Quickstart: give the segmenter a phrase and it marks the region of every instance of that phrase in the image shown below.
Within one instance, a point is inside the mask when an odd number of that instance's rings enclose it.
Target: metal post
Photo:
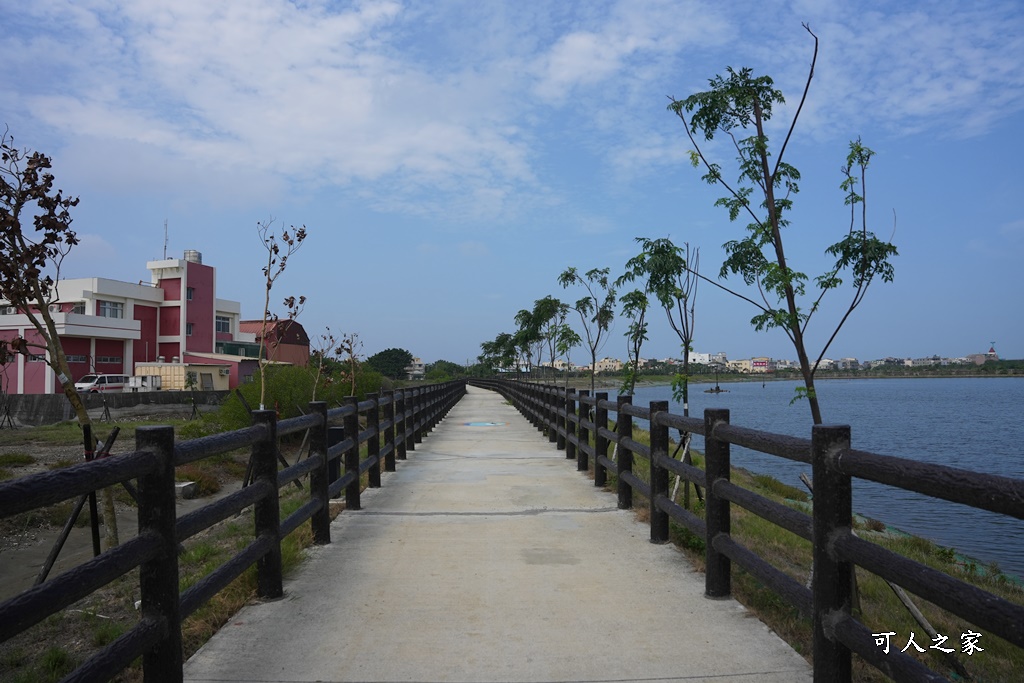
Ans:
[[[659,507],[659,502],[668,499],[669,481],[669,473],[660,460],[668,460],[669,442],[668,427],[659,423],[658,418],[669,411],[668,401],[652,401],[649,406],[650,414],[650,484],[651,488],[650,505],[651,543],[666,543],[669,539],[669,515]]]
[[[617,432],[619,439],[618,458],[616,462],[617,468],[617,479],[618,505],[619,509],[632,509],[632,487],[623,479],[622,474],[626,472],[632,472],[633,454],[625,445],[625,440],[632,438],[633,429],[632,416],[623,413],[623,406],[632,404],[632,395],[618,395],[617,400]]]
[[[705,409],[705,446],[707,487],[706,494],[706,596],[712,598],[728,597],[731,593],[731,563],[728,557],[715,549],[713,540],[720,535],[729,536],[731,531],[730,505],[728,500],[719,498],[715,491],[716,480],[730,481],[730,444],[715,437],[714,430],[718,424],[729,424],[729,411],[724,409]]]
[[[145,681],[170,680],[181,681],[183,664],[179,589],[178,544],[176,530],[176,502],[174,464],[174,428],[167,426],[144,426],[136,429],[136,450],[153,452],[158,463],[150,473],[138,479],[138,489],[140,494],[138,515],[139,533],[152,532],[159,536],[161,543],[161,553],[140,566],[141,617],[146,620],[166,623],[166,636],[143,655],[143,668]]]
[[[607,469],[601,462],[601,457],[606,457],[609,443],[607,437],[601,434],[601,429],[608,429],[608,408],[601,403],[608,400],[608,392],[596,392],[595,397],[595,429],[594,480],[595,487],[604,487],[607,483]]]
[[[838,451],[850,448],[851,431],[849,426],[833,426],[817,425],[812,428],[813,518],[813,663],[815,680],[850,682],[852,674],[850,649],[831,637],[834,622],[851,613],[853,563],[839,560],[830,550],[836,537],[849,535],[852,527],[852,489],[850,477],[835,471],[828,465]]]
[[[311,517],[311,528],[314,544],[322,545],[331,543],[330,532],[329,487],[331,480],[327,461],[328,439],[327,414],[327,403],[322,401],[309,403],[309,413],[319,415],[321,419],[320,424],[310,430],[310,451],[311,457],[318,457],[322,459],[321,465],[310,473],[310,494],[312,499],[320,502],[320,507]]]
[[[277,481],[277,427],[276,410],[257,410],[252,413],[254,423],[266,425],[267,435],[252,446],[253,477],[254,483],[261,483],[271,491],[254,505],[254,518],[255,534],[257,538],[266,537],[271,539],[271,549],[256,562],[258,593],[262,598],[275,598],[283,596],[283,575],[280,539],[279,491]]]

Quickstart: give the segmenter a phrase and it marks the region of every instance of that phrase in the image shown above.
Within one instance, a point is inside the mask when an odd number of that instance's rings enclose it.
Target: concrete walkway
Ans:
[[[703,597],[703,574],[694,572],[685,557],[671,546],[650,544],[648,527],[636,522],[632,513],[616,509],[614,495],[602,492],[497,394],[471,387],[468,394],[393,474],[385,473],[382,488],[365,492],[362,511],[344,511],[332,525],[332,545],[315,549],[300,573],[286,583],[284,599],[246,607],[185,665],[185,680],[194,682],[463,681],[579,682],[588,681],[810,681],[810,668],[799,655],[736,602]]]

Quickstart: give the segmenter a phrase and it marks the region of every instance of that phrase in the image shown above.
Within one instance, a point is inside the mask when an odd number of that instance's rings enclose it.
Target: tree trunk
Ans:
[[[57,377],[65,394],[74,410],[81,428],[92,425],[92,421],[82,400],[74,386],[63,350],[59,343],[50,343],[49,350],[57,366]],[[102,504],[100,517],[104,527],[104,536],[106,550],[119,546],[119,536],[114,497],[113,488],[109,487],[101,491]],[[91,432],[90,442],[87,446],[89,451],[95,452],[97,440],[94,432]],[[54,339],[59,339],[54,328]]]

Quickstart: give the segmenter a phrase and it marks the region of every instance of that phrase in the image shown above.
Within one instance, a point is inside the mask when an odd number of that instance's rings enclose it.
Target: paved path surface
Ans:
[[[635,521],[632,513],[615,509],[615,496],[601,491],[497,394],[471,387],[468,394],[393,474],[384,473],[383,487],[365,493],[362,511],[343,512],[331,526],[333,544],[315,549],[309,562],[286,586],[283,599],[246,607],[186,664],[185,679],[192,682],[459,681],[578,682],[587,681],[811,681],[809,665],[793,650],[736,602],[703,598],[703,574],[694,572],[685,557],[671,546],[650,544],[648,527]]]

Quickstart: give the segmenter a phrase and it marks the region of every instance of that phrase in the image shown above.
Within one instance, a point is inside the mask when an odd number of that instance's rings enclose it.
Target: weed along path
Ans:
[[[602,492],[496,393],[471,387],[468,394],[394,473],[384,475],[383,488],[365,491],[361,511],[344,511],[331,526],[332,544],[314,549],[306,565],[286,585],[283,599],[247,606],[186,663],[185,680],[194,682],[419,681],[777,681],[812,680],[807,662],[735,601],[705,599],[703,578],[673,546],[650,544],[648,528],[634,520],[633,512],[616,510],[614,496]]]

